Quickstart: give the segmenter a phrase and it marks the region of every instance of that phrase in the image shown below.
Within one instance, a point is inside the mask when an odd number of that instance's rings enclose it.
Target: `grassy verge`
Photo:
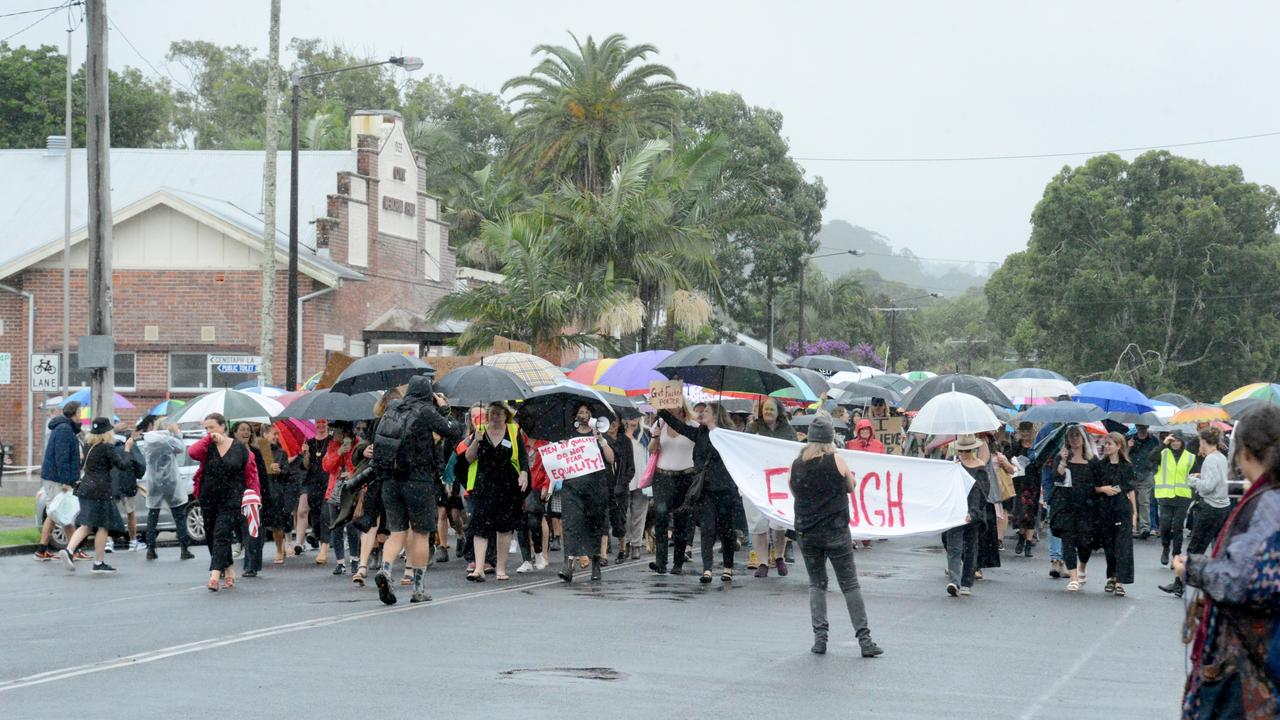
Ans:
[[[34,544],[39,542],[40,536],[40,528],[27,528],[8,530],[0,530],[0,546],[13,545]]]
[[[0,498],[0,516],[32,518],[34,516],[35,504],[35,497],[13,497],[5,496]]]

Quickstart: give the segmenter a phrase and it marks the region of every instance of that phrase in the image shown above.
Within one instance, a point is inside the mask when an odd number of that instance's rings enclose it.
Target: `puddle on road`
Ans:
[[[606,667],[547,667],[545,668],[520,668],[503,671],[498,674],[500,679],[511,678],[545,679],[549,681],[564,680],[582,680],[613,681],[624,680],[628,678],[628,674]]]
[[[941,545],[931,545],[927,546],[919,546],[911,548],[910,552],[922,554],[941,554],[945,551]]]
[[[572,587],[574,594],[580,597],[611,601],[646,600],[653,600],[673,602],[687,602],[708,592],[717,591],[725,591],[729,589],[726,584],[719,584],[715,587],[696,584],[691,585],[662,582],[651,583],[639,582],[627,582],[623,583],[607,582],[602,584],[576,585]]]

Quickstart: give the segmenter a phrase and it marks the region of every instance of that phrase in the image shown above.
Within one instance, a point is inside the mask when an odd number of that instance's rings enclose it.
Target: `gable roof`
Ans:
[[[186,202],[187,211],[198,208],[261,239],[264,230],[261,209],[264,152],[258,151],[119,149],[110,150],[113,221],[120,222],[122,211],[161,191]],[[0,195],[0,278],[7,277],[38,260],[46,246],[61,247],[63,233],[64,155],[51,155],[44,149],[0,150],[0,167],[11,181]],[[299,161],[299,230],[300,260],[337,278],[339,267],[355,279],[364,277],[315,253],[315,218],[327,214],[327,195],[336,191],[337,173],[355,170],[355,151],[301,151]],[[84,237],[87,218],[87,176],[84,149],[72,149],[72,238]],[[287,247],[290,162],[288,150],[277,153],[276,244]]]

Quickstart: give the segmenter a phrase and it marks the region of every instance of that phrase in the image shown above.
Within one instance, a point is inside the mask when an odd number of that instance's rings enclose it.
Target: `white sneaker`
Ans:
[[[516,573],[519,574],[526,574],[534,570],[534,566],[530,561],[525,561],[517,568]]]
[[[234,558],[238,559],[242,557],[244,550],[244,546],[241,544],[237,544],[234,549],[233,556]]]
[[[537,570],[542,570],[547,568],[549,564],[544,554],[537,554],[535,562],[533,567]]]
[[[144,547],[143,543],[137,539],[134,539],[130,544],[130,552],[136,552]]]

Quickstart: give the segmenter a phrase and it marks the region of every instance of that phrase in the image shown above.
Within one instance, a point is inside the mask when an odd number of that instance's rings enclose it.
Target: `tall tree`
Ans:
[[[167,59],[185,68],[191,81],[175,93],[176,111],[175,124],[184,143],[193,149],[214,149],[258,144],[265,131],[266,81],[272,75],[268,71],[268,60],[256,56],[253,48],[238,45],[224,46],[201,40],[172,41]]]
[[[678,96],[688,89],[675,81],[675,74],[668,66],[644,62],[658,50],[652,44],[628,45],[625,36],[613,33],[598,44],[590,35],[583,44],[571,32],[574,48],[544,44],[536,46],[532,54],[545,56],[529,75],[512,78],[501,89],[520,91],[512,100],[520,106],[514,117],[517,130],[513,148],[516,158],[536,177],[552,181],[561,177],[569,177],[578,188],[597,194],[604,192],[612,172],[629,146],[670,133],[676,121]]]

